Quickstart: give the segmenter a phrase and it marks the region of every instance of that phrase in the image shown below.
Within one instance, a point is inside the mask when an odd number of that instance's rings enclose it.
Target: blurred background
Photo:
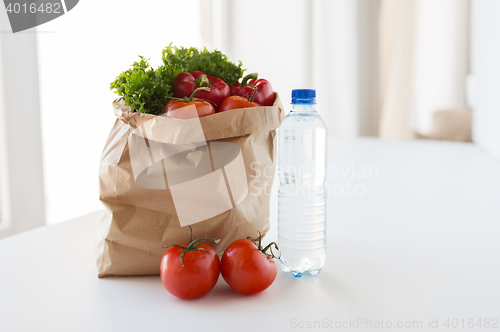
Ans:
[[[117,97],[109,88],[110,82],[141,55],[150,58],[154,68],[161,63],[161,50],[168,45],[205,47],[220,50],[235,62],[242,61],[246,73],[255,72],[271,82],[288,111],[291,89],[312,87],[318,91],[318,110],[327,124],[332,137],[346,139],[367,136],[393,140],[425,139],[458,141],[476,145],[500,160],[500,45],[500,0],[216,0],[152,1],[84,0],[62,17],[30,30],[12,34],[4,6],[0,11],[0,237],[45,224],[53,224],[103,209],[98,198],[98,167],[101,151],[115,119],[110,103]]]

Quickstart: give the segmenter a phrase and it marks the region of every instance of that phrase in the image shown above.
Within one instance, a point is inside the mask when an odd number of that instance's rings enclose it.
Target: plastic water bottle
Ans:
[[[327,128],[324,122],[314,108],[316,101],[316,91],[309,89],[298,89],[292,91],[292,109],[279,128],[278,159],[278,173],[280,184],[278,196],[278,239],[283,271],[292,272],[295,277],[300,277],[304,272],[316,276],[324,266],[326,253],[326,192],[325,188],[326,170]]]

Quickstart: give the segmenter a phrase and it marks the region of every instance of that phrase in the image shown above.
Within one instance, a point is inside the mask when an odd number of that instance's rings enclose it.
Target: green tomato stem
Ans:
[[[248,237],[246,238],[252,240],[258,249],[268,258],[277,258],[279,259],[281,257],[276,257],[273,252],[271,246],[275,245],[273,246],[277,249],[275,250],[279,250],[278,245],[274,242],[269,243],[265,248],[262,248],[262,244],[261,246],[262,240],[262,235],[259,230],[259,237],[257,240],[250,237]],[[271,254],[269,254],[265,251],[269,250],[270,248]]]
[[[161,246],[166,249],[167,249],[171,247],[176,247],[184,250],[180,253],[180,258],[181,264],[184,268],[183,257],[186,252],[199,251],[203,251],[209,254],[209,253],[206,249],[202,248],[198,248],[204,241],[209,240],[216,242],[214,243],[219,243],[220,239],[209,238],[205,237],[197,239],[193,241],[192,239],[193,237],[193,233],[192,229],[190,225],[187,226],[190,228],[190,241],[187,247],[175,244],[165,247]]]
[[[253,102],[255,97],[260,91],[257,91],[257,87],[254,87],[254,91],[252,95],[248,100],[251,102]]]
[[[187,102],[192,102],[194,97],[197,92],[201,90],[209,91],[212,90],[208,87],[200,87],[196,89],[195,89],[191,95],[187,100]]]

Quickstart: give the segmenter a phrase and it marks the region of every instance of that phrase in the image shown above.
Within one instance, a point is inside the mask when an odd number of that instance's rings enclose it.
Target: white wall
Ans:
[[[482,148],[500,159],[500,19],[500,0],[471,0],[471,75],[469,79],[468,100],[473,112],[473,141]]]

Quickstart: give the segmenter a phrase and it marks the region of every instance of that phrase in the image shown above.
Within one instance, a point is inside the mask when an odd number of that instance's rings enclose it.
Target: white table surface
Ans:
[[[188,301],[177,299],[166,292],[158,276],[97,278],[94,251],[95,231],[101,212],[0,240],[0,331],[186,331],[193,328],[203,331],[268,331],[307,330],[308,324],[328,330],[360,331],[367,330],[385,331],[390,323],[393,330],[429,330],[429,321],[440,324],[438,330],[469,331],[500,330],[500,321],[495,329],[467,328],[468,320],[500,319],[500,163],[471,144],[422,141],[386,142],[373,139],[362,139],[349,141],[330,141],[329,149],[330,185],[337,191],[328,198],[328,256],[325,268],[317,277],[305,276],[299,279],[280,272],[275,282],[267,291],[249,298],[232,291],[221,278],[214,290],[205,297]],[[276,238],[276,199],[273,195],[271,223],[272,230],[266,237],[267,242]],[[365,178],[360,172],[371,167],[372,175]],[[348,194],[348,182],[352,191],[357,184],[358,194]],[[412,327],[397,329],[397,324],[410,325],[418,322]],[[458,328],[451,328],[452,318],[457,318]],[[446,319],[450,319],[450,328],[445,328]]]

